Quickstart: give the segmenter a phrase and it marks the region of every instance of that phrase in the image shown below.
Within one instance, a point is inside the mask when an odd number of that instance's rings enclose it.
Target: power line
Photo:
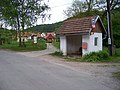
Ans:
[[[67,3],[65,4],[60,5],[58,6],[54,6],[50,8],[52,8],[63,7],[61,6],[71,5],[73,3]]]

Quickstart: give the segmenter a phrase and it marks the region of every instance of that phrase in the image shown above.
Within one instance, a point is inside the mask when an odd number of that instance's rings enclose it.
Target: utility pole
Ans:
[[[108,26],[108,43],[109,47],[108,45],[109,52],[109,55],[112,56],[113,54],[113,41],[112,28],[111,15],[110,4],[110,0],[106,0],[107,2],[107,12]]]

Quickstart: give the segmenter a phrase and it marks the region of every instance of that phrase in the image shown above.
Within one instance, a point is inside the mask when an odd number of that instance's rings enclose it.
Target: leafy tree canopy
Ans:
[[[20,34],[21,32],[20,31],[23,30],[23,32],[25,27],[29,27],[34,24],[35,24],[38,18],[40,17],[43,18],[41,19],[46,18],[47,15],[46,12],[49,8],[47,4],[45,4],[44,0],[0,0],[0,19],[4,21],[14,28],[18,31],[19,31],[19,45],[20,47],[22,46],[21,43],[21,34]]]
[[[36,22],[39,17],[44,18],[45,18],[47,14],[46,13],[46,12],[49,8],[47,4],[45,4],[43,0],[0,0],[0,17],[1,15],[0,19],[6,21],[8,24],[9,22],[9,25],[16,28],[16,27],[23,28],[27,26],[30,26]]]
[[[106,4],[106,0],[83,0],[85,1],[78,0],[74,0],[72,5],[65,10],[64,9],[64,13],[68,18],[71,17],[75,16],[80,13],[87,12],[88,14],[92,12],[91,11],[95,10],[102,11],[103,12],[103,16],[106,15],[106,8],[107,10],[106,6],[107,8]],[[115,10],[113,9],[120,7],[120,0],[110,0],[110,6],[111,10]]]

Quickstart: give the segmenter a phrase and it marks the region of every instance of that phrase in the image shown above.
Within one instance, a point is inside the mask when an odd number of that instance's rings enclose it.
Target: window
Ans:
[[[94,40],[94,45],[97,46],[98,44],[98,37],[95,37]]]

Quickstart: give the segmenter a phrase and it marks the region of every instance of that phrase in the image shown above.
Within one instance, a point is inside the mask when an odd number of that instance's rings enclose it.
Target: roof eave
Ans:
[[[95,24],[99,18],[100,22],[101,23],[104,30],[106,34],[107,34],[106,30],[104,26],[100,17],[98,16],[100,15],[98,15],[95,21]]]
[[[89,32],[81,32],[77,33],[60,33],[60,35],[64,35],[68,36],[73,35],[89,35]]]

